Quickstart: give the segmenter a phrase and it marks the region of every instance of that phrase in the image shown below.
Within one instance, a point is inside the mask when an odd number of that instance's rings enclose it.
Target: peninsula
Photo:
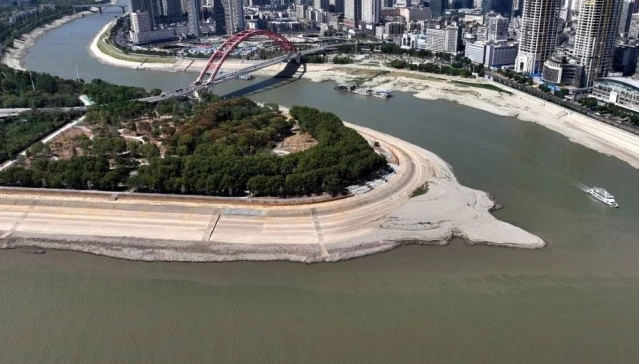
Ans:
[[[95,122],[70,128],[71,138],[51,141],[52,146],[72,145],[75,155],[54,151],[63,160],[53,161],[43,156],[41,147],[33,152],[31,167],[12,167],[0,173],[0,183],[12,186],[73,187],[77,190],[4,187],[0,189],[0,243],[3,248],[30,246],[40,248],[73,250],[133,260],[200,261],[253,260],[286,260],[304,262],[338,261],[385,251],[406,244],[444,244],[453,237],[459,237],[472,244],[486,244],[524,248],[542,248],[543,240],[517,227],[497,220],[488,212],[495,206],[487,193],[460,186],[448,165],[437,156],[421,148],[388,135],[355,125],[342,123],[330,114],[307,108],[281,109],[279,118],[271,105],[259,107],[246,99],[215,101],[193,117],[160,127],[158,140],[147,139],[147,133],[121,150],[115,139],[108,142],[103,138],[109,124],[119,127],[128,121],[113,121],[105,110],[93,112],[107,118],[97,121],[90,111],[86,118]],[[215,174],[215,158],[208,160],[197,157],[198,153],[224,153],[238,166],[262,154],[272,172],[255,172],[261,162],[247,169],[247,173],[266,173],[251,177],[228,171],[214,186],[215,178],[204,178],[202,189],[220,197],[184,194],[199,186],[197,173]],[[241,120],[264,120],[267,129],[294,122],[320,144],[273,137],[274,145],[258,140],[243,145],[238,136],[251,140]],[[325,137],[335,132],[353,140],[343,145],[350,147],[340,152],[340,137]],[[125,185],[143,191],[173,193],[169,195],[131,192],[122,189]],[[237,160],[229,154],[238,147],[244,150]],[[291,171],[280,178],[277,173],[288,164]],[[213,144],[190,144],[194,140],[214,140]],[[212,167],[197,172],[196,161]],[[77,134],[78,128],[95,133],[92,139],[83,133]],[[389,171],[372,173],[387,163],[391,166]],[[145,130],[139,117],[133,128]],[[103,192],[93,190],[96,186],[113,191]],[[235,185],[224,185],[236,175]],[[357,161],[348,162],[349,155],[356,156]],[[359,137],[363,146],[354,148]],[[138,143],[138,151],[128,149]],[[301,173],[300,168],[316,168]],[[142,169],[132,168],[138,162]]]

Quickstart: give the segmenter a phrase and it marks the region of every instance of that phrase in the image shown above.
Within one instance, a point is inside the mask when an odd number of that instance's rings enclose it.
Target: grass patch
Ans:
[[[392,72],[390,76],[394,77],[398,77],[411,78],[420,80],[441,81],[448,81],[445,79],[431,76],[418,74],[403,72]]]
[[[374,70],[368,69],[348,68],[344,68],[336,67],[331,70],[335,70],[341,72],[347,73],[352,76],[372,77],[376,77],[380,75],[385,73],[387,71]]]
[[[461,81],[453,80],[451,82],[459,86],[466,87],[470,87],[486,89],[510,95],[512,95],[512,92],[502,89],[494,85],[481,83],[474,83]]]
[[[427,193],[429,189],[428,184],[428,182],[425,183],[425,184],[419,187],[412,191],[411,195],[410,193],[410,198],[416,197]]]
[[[97,43],[98,48],[101,52],[110,56],[117,59],[126,61],[152,63],[175,63],[175,59],[170,57],[160,57],[149,55],[137,54],[133,53],[127,54],[123,53],[122,51],[111,44],[110,43],[107,38],[111,28],[108,28],[101,36]]]

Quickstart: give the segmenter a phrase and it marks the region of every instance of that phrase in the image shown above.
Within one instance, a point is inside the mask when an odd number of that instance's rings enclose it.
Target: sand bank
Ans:
[[[101,194],[82,193],[59,196],[41,193],[36,190],[0,189],[0,247],[7,248],[29,246],[43,248],[73,250],[133,260],[196,261],[261,260],[285,260],[303,262],[327,262],[353,258],[388,250],[406,244],[442,244],[454,237],[460,237],[470,243],[525,248],[540,248],[544,246],[543,240],[517,227],[498,220],[489,213],[493,203],[485,192],[470,189],[459,184],[449,166],[437,156],[412,144],[373,130],[348,124],[368,138],[385,143],[400,163],[396,175],[385,184],[367,193],[344,199],[306,205],[280,206],[266,205],[238,205],[226,200],[201,202],[136,200],[134,196],[114,201]],[[411,192],[426,183],[430,188],[426,194],[409,199]]]

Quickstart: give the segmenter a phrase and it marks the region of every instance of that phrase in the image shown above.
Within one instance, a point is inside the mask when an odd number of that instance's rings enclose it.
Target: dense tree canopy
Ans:
[[[78,99],[81,94],[86,94],[99,104],[126,101],[151,95],[143,88],[114,85],[103,81],[99,79],[95,79],[88,83],[64,79],[49,74],[15,70],[4,65],[0,65],[0,108],[41,108],[82,106],[82,102]]]
[[[0,163],[10,158],[14,158],[17,153],[25,149],[49,133],[76,118],[80,117],[81,112],[67,112],[55,111],[42,112],[35,110],[23,113],[18,116],[5,119],[0,119]]]
[[[132,188],[139,191],[234,196],[249,194],[257,196],[270,196],[285,195],[294,196],[327,193],[337,194],[343,192],[346,186],[365,179],[386,164],[385,159],[374,152],[365,139],[352,129],[345,127],[339,118],[333,114],[306,107],[292,107],[291,112],[303,131],[310,133],[318,142],[316,146],[304,151],[281,156],[272,153],[272,147],[289,134],[293,124],[270,105],[262,107],[247,99],[231,99],[198,106],[182,112],[182,118],[176,115],[188,103],[160,104],[151,109],[133,103],[126,107],[106,106],[92,110],[87,117],[103,126],[131,128],[133,123],[115,118],[115,114],[129,113],[130,117],[147,115],[153,118],[170,109],[174,126],[158,125],[157,137],[165,151],[163,158],[156,144],[149,143],[141,145],[133,141],[126,141],[118,135],[98,134],[92,141],[85,137],[76,141],[86,150],[86,154],[63,161],[36,159],[29,168],[14,167],[0,173],[0,184],[39,187],[117,190]],[[143,158],[149,163],[138,163]]]

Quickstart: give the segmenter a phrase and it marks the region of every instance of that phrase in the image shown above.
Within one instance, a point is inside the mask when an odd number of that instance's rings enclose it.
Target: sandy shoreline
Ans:
[[[112,200],[101,194],[82,193],[57,196],[30,190],[13,189],[11,193],[0,189],[0,247],[7,249],[21,247],[72,250],[126,259],[152,261],[286,260],[300,262],[331,262],[373,254],[408,244],[444,244],[456,236],[470,243],[533,249],[541,248],[546,244],[540,238],[492,216],[489,211],[494,205],[487,193],[460,186],[448,164],[433,153],[391,136],[363,127],[347,124],[368,138],[387,144],[399,161],[398,173],[385,184],[367,193],[343,199],[307,205],[283,206],[240,206],[227,202],[154,201],[139,199]],[[409,198],[412,191],[427,182],[430,190],[422,196]]]
[[[25,70],[23,67],[23,60],[31,47],[34,46],[37,39],[51,30],[59,27],[73,20],[83,16],[83,14],[89,14],[92,12],[86,11],[80,12],[60,18],[51,23],[36,29],[29,33],[22,35],[21,39],[16,39],[14,42],[14,48],[10,49],[4,53],[0,59],[0,63],[4,64],[12,68],[20,70]]]
[[[465,79],[457,77],[358,65],[306,64],[306,71],[301,77],[317,82],[332,81],[339,83],[350,82],[363,77],[352,71],[364,70],[370,73],[383,70],[390,71],[389,75],[377,77],[361,86],[392,91],[413,93],[415,97],[427,100],[447,100],[502,116],[510,116],[542,125],[567,137],[571,141],[604,154],[616,157],[626,162],[635,168],[639,168],[639,136],[614,127],[508,87],[488,80]],[[110,25],[106,25],[95,37],[89,48],[91,55],[102,63],[120,67],[138,69],[142,63],[116,59],[101,52],[97,46],[98,38]],[[204,67],[206,60],[195,60],[191,65],[191,60],[178,60],[175,64],[149,63],[143,65],[144,69],[175,72],[199,70]],[[449,82],[453,80],[474,83],[488,83],[510,92],[511,95],[490,90],[459,85]],[[271,76],[282,70],[283,65],[276,65],[255,72],[256,75]],[[230,60],[225,63],[225,69],[231,69],[246,65],[236,61]]]

